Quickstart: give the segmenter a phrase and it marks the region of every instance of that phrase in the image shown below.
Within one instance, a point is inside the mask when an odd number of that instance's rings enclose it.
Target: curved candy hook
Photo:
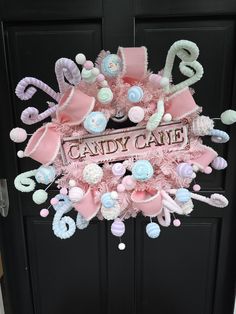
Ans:
[[[163,206],[167,208],[170,212],[175,212],[181,215],[185,214],[184,213],[183,209],[170,197],[168,193],[163,190],[162,189],[161,194],[163,199],[162,202]]]
[[[21,119],[24,124],[31,125],[41,121],[52,115],[56,112],[58,105],[54,105],[43,112],[39,114],[39,110],[34,107],[29,107],[22,111],[21,115]]]
[[[157,217],[159,224],[165,227],[168,227],[171,223],[171,218],[170,213],[168,209],[164,207],[162,213],[159,215]]]
[[[212,142],[219,143],[224,143],[228,142],[230,138],[228,134],[228,133],[225,132],[221,130],[215,129],[214,129],[210,131],[208,135],[212,136],[211,137]]]
[[[82,230],[86,228],[87,228],[88,224],[89,226],[89,221],[88,221],[78,212],[76,219],[76,225],[78,229]]]
[[[22,192],[30,192],[34,190],[36,185],[35,181],[29,177],[35,176],[36,173],[38,169],[36,169],[34,170],[28,171],[20,174],[15,178],[14,183],[16,189]]]
[[[63,93],[67,90],[68,86],[68,85],[65,81],[65,77],[71,84],[76,85],[80,82],[81,78],[80,71],[75,62],[70,59],[66,58],[61,58],[56,61],[55,66],[55,70],[56,76],[58,83],[60,92]]]
[[[37,91],[35,87],[39,88],[51,97],[58,102],[60,98],[60,95],[57,93],[51,88],[46,84],[40,80],[37,79],[32,77],[24,77],[17,85],[15,91],[16,95],[22,100],[28,100],[32,98],[32,97],[36,92]],[[32,85],[34,86],[29,86]]]

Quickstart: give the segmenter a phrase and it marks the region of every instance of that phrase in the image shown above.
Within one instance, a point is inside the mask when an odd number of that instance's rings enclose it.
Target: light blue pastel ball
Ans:
[[[159,225],[157,223],[151,222],[147,224],[146,228],[146,232],[148,236],[149,237],[154,239],[155,238],[159,237],[161,231]]]
[[[139,181],[146,181],[150,179],[153,176],[154,172],[153,168],[150,162],[146,160],[139,160],[135,162],[132,168],[132,175],[134,178],[135,179]]]
[[[104,193],[101,198],[101,202],[103,206],[107,208],[111,208],[115,205],[114,201],[111,197],[111,193],[107,192],[108,193]]]
[[[141,101],[143,97],[144,94],[142,88],[138,86],[131,86],[133,87],[129,88],[128,93],[128,100],[133,103],[136,103]]]
[[[184,188],[179,188],[176,192],[176,200],[182,203],[184,203],[188,202],[191,198],[191,193],[189,192],[190,191]]]
[[[43,184],[47,185],[51,183],[55,180],[56,172],[55,168],[52,166],[40,166],[37,171],[35,175],[35,178],[37,182]]]
[[[114,54],[109,54],[102,60],[101,65],[101,71],[105,76],[110,77],[116,77],[121,73],[122,67],[122,63],[121,59],[118,55]]]
[[[89,133],[96,134],[103,132],[106,129],[107,123],[108,122],[105,116],[102,112],[91,112],[86,118],[84,122],[84,127]]]

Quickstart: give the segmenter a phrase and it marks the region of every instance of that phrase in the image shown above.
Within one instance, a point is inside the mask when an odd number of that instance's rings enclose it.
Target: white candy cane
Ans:
[[[168,209],[164,207],[162,213],[159,215],[157,217],[159,224],[165,227],[168,227],[171,223],[171,218],[170,213]]]
[[[169,210],[171,212],[175,212],[181,215],[185,214],[184,213],[183,209],[170,197],[168,193],[163,190],[162,189],[161,194],[163,199],[162,202],[163,206]]]
[[[164,102],[163,100],[159,100],[157,104],[157,110],[149,119],[146,126],[146,129],[151,132],[156,129],[159,125],[161,121],[164,114]]]
[[[65,80],[65,77],[71,84],[76,85],[80,82],[81,78],[80,71],[75,62],[70,59],[66,58],[61,58],[56,61],[55,66],[55,70],[56,76],[58,83],[60,92],[63,93],[68,89],[68,85]]]
[[[22,122],[28,125],[31,125],[41,121],[52,115],[56,112],[58,105],[54,105],[54,106],[49,108],[43,112],[39,114],[39,112],[37,108],[33,107],[29,107],[24,110],[23,111],[21,114],[21,118]]]
[[[16,189],[22,192],[30,192],[34,190],[36,185],[36,184],[34,180],[29,177],[32,177],[36,175],[37,169],[29,171],[20,174],[15,178],[14,183]]]

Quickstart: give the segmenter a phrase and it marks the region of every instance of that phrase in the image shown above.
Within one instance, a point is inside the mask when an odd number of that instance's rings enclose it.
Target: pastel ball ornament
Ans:
[[[121,59],[118,55],[114,54],[109,54],[102,60],[101,65],[101,72],[107,77],[112,78],[116,77],[121,73],[122,67],[122,63]]]
[[[148,236],[149,237],[153,239],[156,238],[158,238],[160,234],[160,230],[161,232],[159,225],[157,223],[151,222],[147,224],[146,228],[146,232]]]
[[[134,180],[142,181],[146,181],[150,179],[153,176],[154,172],[153,168],[151,164],[148,160],[139,160],[135,162],[132,168],[132,176],[136,179]]]
[[[54,167],[52,166],[40,166],[37,171],[35,175],[35,178],[37,182],[43,184],[47,185],[51,183],[55,180],[56,175],[56,171]]]
[[[108,208],[112,208],[115,204],[115,202],[113,198],[112,200],[111,193],[107,192],[108,193],[104,193],[101,197],[101,202],[104,207]]]
[[[230,125],[236,122],[236,111],[230,109],[228,110],[227,110],[222,113],[220,118],[223,124],[228,125]]]
[[[90,184],[95,184],[99,183],[102,179],[103,175],[103,171],[101,167],[94,163],[92,163],[87,165],[86,165],[83,171],[83,177],[84,181]]]
[[[133,87],[129,88],[128,93],[128,100],[133,103],[137,103],[141,101],[143,97],[144,94],[142,88],[138,86],[131,86]]]
[[[227,165],[227,161],[223,158],[219,156],[215,158],[211,164],[212,167],[217,170],[222,170],[226,168],[228,164]]]
[[[98,101],[102,104],[106,104],[104,105],[111,103],[111,102],[113,99],[113,94],[110,88],[108,87],[104,87],[100,89],[97,95],[97,97]]]
[[[183,203],[188,202],[191,198],[191,193],[189,192],[190,191],[184,188],[179,188],[176,192],[176,200],[179,202]]]
[[[176,170],[179,176],[183,178],[191,178],[193,174],[193,169],[191,165],[187,163],[180,163],[176,168]]]
[[[119,237],[121,237],[125,232],[125,225],[120,218],[116,218],[112,224],[111,227],[111,232],[114,236]]]
[[[10,138],[13,142],[17,143],[21,143],[25,141],[27,139],[27,135],[26,131],[22,128],[17,127],[17,128],[12,129],[10,132]]]
[[[84,190],[79,187],[75,187],[77,186],[73,187],[72,187],[69,192],[69,198],[73,203],[78,202],[82,199],[85,193],[84,194]]]
[[[134,123],[138,123],[142,121],[144,118],[145,112],[144,114],[144,109],[139,106],[134,106],[129,110],[128,114],[129,120]]]
[[[44,190],[40,189],[36,191],[35,191],[32,196],[32,198],[34,202],[35,203],[39,205],[39,204],[43,204],[47,199],[48,197],[48,193]]]
[[[112,167],[112,173],[116,176],[123,176],[125,174],[126,170],[125,166],[121,163],[115,163]]]
[[[102,132],[106,129],[107,123],[108,122],[105,116],[102,112],[91,112],[86,118],[84,122],[84,128],[90,133],[94,134],[98,134]]]

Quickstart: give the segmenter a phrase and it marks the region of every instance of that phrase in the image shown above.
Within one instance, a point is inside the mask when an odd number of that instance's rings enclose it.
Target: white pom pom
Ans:
[[[98,76],[100,74],[100,70],[97,68],[93,68],[91,71],[94,76]]]
[[[72,179],[70,179],[69,182],[69,186],[72,187],[76,186],[76,181]]]
[[[20,150],[17,152],[17,156],[20,158],[24,158],[24,151]]]
[[[160,81],[161,88],[162,87],[166,87],[169,83],[169,79],[167,77],[163,77]]]
[[[124,243],[119,243],[118,247],[120,251],[121,250],[124,250],[126,246]]]
[[[114,199],[118,199],[118,193],[116,191],[112,191],[110,194],[111,198]]]
[[[196,172],[199,171],[199,167],[197,165],[194,165],[192,166],[193,170],[194,171]]]
[[[166,122],[170,122],[172,119],[172,115],[170,113],[166,113],[163,117],[163,121]]]
[[[76,55],[75,59],[77,64],[83,65],[86,61],[86,58],[84,54],[80,53]]]

